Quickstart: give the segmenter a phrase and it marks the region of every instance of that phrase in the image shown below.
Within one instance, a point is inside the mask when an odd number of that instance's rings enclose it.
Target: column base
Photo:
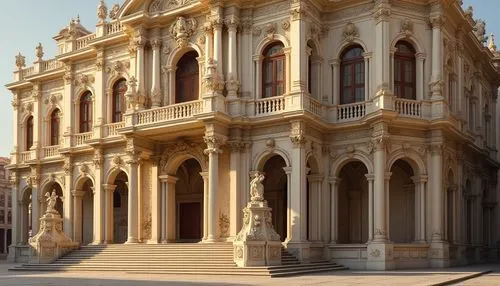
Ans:
[[[444,268],[449,267],[450,263],[449,258],[449,245],[447,242],[443,241],[438,241],[440,242],[431,242],[429,250],[430,264],[431,268]]]
[[[201,241],[201,243],[215,243],[219,242],[219,240],[214,238],[208,238],[206,239]]]
[[[128,240],[123,244],[138,244],[139,242],[137,238],[128,238]]]
[[[289,253],[293,255],[302,263],[306,263],[310,261],[310,243],[307,241],[303,242],[289,241],[285,241],[284,245],[286,249]]]
[[[394,261],[393,254],[394,245],[389,242],[383,242],[371,241],[367,247],[367,259],[366,270],[393,270],[395,267]]]

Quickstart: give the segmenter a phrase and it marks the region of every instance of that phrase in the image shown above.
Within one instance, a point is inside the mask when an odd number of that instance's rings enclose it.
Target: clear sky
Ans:
[[[0,134],[0,156],[8,156],[12,149],[12,108],[11,104],[12,94],[3,86],[13,80],[13,71],[15,67],[14,57],[19,52],[26,56],[27,65],[31,65],[35,57],[35,47],[39,41],[44,46],[45,60],[55,56],[55,41],[51,38],[68,24],[71,18],[75,18],[79,15],[82,23],[88,30],[95,31],[96,17],[96,10],[99,0],[1,0],[2,8],[0,14]],[[493,33],[499,36],[497,43],[500,47],[500,20],[498,16],[499,0],[464,0],[464,8],[471,4],[474,8],[474,15],[487,21],[487,34]],[[123,0],[106,1],[109,9],[115,2],[123,3]]]

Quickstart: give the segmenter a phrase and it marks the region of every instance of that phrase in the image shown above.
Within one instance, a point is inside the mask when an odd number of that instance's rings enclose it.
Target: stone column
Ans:
[[[255,70],[255,84],[256,98],[263,98],[262,87],[262,66],[263,56],[261,55],[257,55],[253,57],[253,58]]]
[[[373,204],[374,200],[373,188],[374,180],[374,174],[366,174],[365,176],[368,182],[368,234],[368,241],[372,241],[374,237],[374,214],[373,212],[374,208]]]
[[[11,228],[12,233],[11,238],[11,245],[17,245],[20,241],[20,234],[22,234],[22,228],[23,222],[20,216],[20,209],[22,209],[22,205],[18,204],[21,202],[18,199],[19,196],[18,191],[18,181],[15,179],[10,182],[11,184],[11,198],[12,210],[11,208],[12,216]],[[8,252],[15,251],[13,249]]]
[[[237,50],[237,29],[239,21],[235,16],[231,16],[226,22],[228,30],[228,58],[227,56],[228,63],[227,80],[226,84],[226,88],[228,92],[227,99],[233,99],[237,97],[237,92],[239,88],[239,85],[237,69],[237,61],[238,57]]]
[[[152,47],[153,54],[152,69],[152,83],[151,94],[152,106],[153,108],[160,107],[162,94],[161,89],[160,78],[161,74],[160,51],[161,46],[162,42],[158,37],[150,42]]]
[[[217,135],[206,135],[204,138],[205,142],[207,145],[207,149],[205,149],[205,154],[208,154],[209,160],[209,168],[208,201],[208,212],[207,210],[208,219],[207,238],[205,242],[215,242],[217,239],[217,213],[218,209],[217,207],[219,175],[219,154],[222,153],[221,146],[223,142],[223,138]]]
[[[300,121],[295,121],[291,123],[291,128],[290,137],[293,147],[291,151],[292,162],[291,163],[293,167],[291,177],[290,200],[292,228],[291,233],[291,240],[287,240],[287,248],[293,249],[297,258],[302,261],[308,261],[309,257],[309,246],[307,242],[307,213],[306,170],[306,154],[305,145],[307,141],[305,137],[305,123]]]
[[[34,235],[38,233],[39,225],[40,214],[38,193],[39,193],[37,186],[34,185],[30,188],[32,188],[31,207],[32,227],[32,235]]]
[[[210,58],[213,58],[213,28],[211,22],[205,22],[204,26],[205,44],[205,63],[207,63]]]
[[[215,62],[216,66],[216,72],[222,81],[223,79],[223,66],[222,43],[222,30],[223,20],[217,16],[217,18],[212,19],[213,35],[213,44],[214,48],[213,53],[213,58]]]
[[[306,91],[307,73],[308,70],[307,63],[308,58],[306,54],[307,42],[306,44],[307,22],[305,21],[306,11],[303,2],[299,1],[291,2],[290,37],[290,46],[294,48],[291,49],[290,67],[286,69],[290,71],[290,80],[288,84],[290,88],[289,90],[293,93],[302,92]]]
[[[126,244],[134,243],[138,243],[138,160],[135,154],[125,162],[129,165],[130,171],[128,182],[128,226],[127,230],[128,232]]]
[[[340,184],[341,179],[340,179],[336,177],[331,177],[329,180],[330,184],[331,198],[331,230],[330,228],[331,234],[331,239],[330,244],[336,244],[338,241],[338,188]]]
[[[292,168],[290,167],[284,167],[283,169],[285,172],[287,176],[287,212],[286,210],[287,219],[286,217],[287,222],[286,226],[287,226],[286,232],[286,236],[285,241],[290,241],[292,238],[292,218],[291,197],[291,184]]]
[[[332,103],[334,105],[340,105],[340,91],[339,93],[340,87],[339,82],[340,78],[340,74],[339,61],[335,59],[335,60],[330,61],[330,64],[332,68],[332,80],[333,84]]]
[[[161,221],[163,217],[162,208],[162,183],[158,181],[159,175],[159,165],[158,158],[154,157],[151,159],[152,165],[151,177],[152,183],[151,190],[152,188],[151,205],[151,239],[147,242],[156,244],[161,241]]]
[[[432,72],[431,77],[432,95],[432,99],[442,99],[442,81],[443,59],[443,54],[442,33],[441,29],[443,22],[442,15],[438,14],[430,16],[430,20],[432,27]]]
[[[379,4],[375,7],[374,16],[375,47],[374,54],[377,55],[374,59],[374,67],[375,83],[377,91],[377,96],[380,96],[390,88],[390,69],[391,71],[390,62],[390,41],[389,19],[391,12],[391,7],[388,1],[379,1]],[[377,183],[375,182],[375,188],[377,188]],[[376,177],[374,181],[377,181]]]
[[[74,240],[75,242],[82,243],[82,199],[85,193],[84,191],[78,190],[73,190],[72,193],[74,201],[74,216],[73,214]]]
[[[203,236],[202,241],[204,241],[207,239],[208,231],[208,201],[209,181],[209,173],[205,171],[206,172],[200,172],[201,177],[202,176],[204,184],[203,201],[203,213],[204,211],[203,218]]]
[[[230,206],[230,211],[229,216],[231,220],[230,225],[229,234],[230,238],[234,238],[238,233],[241,228],[242,217],[241,219],[243,205],[241,205],[241,196],[243,192],[248,191],[245,189],[240,189],[241,185],[241,153],[244,148],[244,144],[238,141],[234,143],[234,141],[229,143],[231,150],[230,156],[229,177]]]
[[[389,242],[390,240],[390,179],[392,175],[392,173],[390,172],[386,172],[385,175],[385,208],[386,232],[386,237]]]
[[[93,203],[94,239],[93,244],[100,244],[104,242],[105,223],[104,218],[105,218],[104,213],[105,207],[104,198],[105,194],[104,194],[102,185],[103,171],[103,154],[101,149],[96,149],[94,156],[94,165],[95,165],[93,193],[94,195]]]
[[[161,242],[163,243],[174,242],[176,239],[176,215],[175,192],[175,185],[178,179],[176,177],[169,175],[161,175],[160,179],[162,186],[162,206],[161,210],[162,215],[161,230]]]
[[[416,56],[416,62],[417,60],[416,67],[416,99],[420,101],[425,100],[424,91],[424,80],[425,76],[424,71],[424,67],[425,55],[422,53],[417,53]]]
[[[113,243],[113,207],[114,209],[113,202],[113,194],[117,186],[116,185],[104,184],[103,187],[105,198],[105,208],[104,206],[105,212],[104,210],[105,221],[104,226],[105,224],[105,243],[109,244]]]
[[[426,188],[427,176],[423,175],[416,177],[412,178],[415,185],[415,242],[420,243],[426,243],[426,191],[425,193]]]
[[[370,91],[370,85],[371,87],[370,80],[370,67],[371,53],[365,53],[363,54],[364,60],[364,71],[365,91],[365,101],[367,101],[369,100],[371,96]]]
[[[64,160],[63,168],[65,176],[65,185],[63,191],[63,206],[64,204],[63,213],[64,211],[63,218],[63,227],[65,234],[69,237],[73,238],[74,233],[73,230],[73,205],[72,186],[73,182],[72,181],[73,177],[72,175],[73,165],[73,161],[71,157],[67,156]]]
[[[322,210],[321,206],[322,204],[321,183],[324,176],[317,174],[312,175],[308,175],[309,187],[309,205],[308,209],[309,213],[308,225],[309,229],[309,240],[312,241],[317,242],[321,241],[321,230],[322,218],[321,216]]]
[[[374,140],[375,147],[374,154],[374,202],[374,241],[381,242],[387,242],[387,231],[386,208],[389,206],[386,206],[386,190],[385,186],[386,182],[385,176],[386,174],[385,170],[386,160],[386,139],[382,137]]]
[[[175,67],[169,66],[167,70],[169,86],[169,105],[175,104],[176,102],[176,95],[175,86],[176,80],[175,82],[176,75],[176,71],[177,67]]]
[[[144,48],[145,40],[143,37],[139,36],[140,37],[137,37],[135,42],[137,50],[136,61],[136,73],[137,85],[137,89],[139,96],[140,97],[144,97],[146,95],[145,92],[145,53]],[[140,110],[144,108],[144,106],[141,102],[141,100],[139,100],[138,109]]]

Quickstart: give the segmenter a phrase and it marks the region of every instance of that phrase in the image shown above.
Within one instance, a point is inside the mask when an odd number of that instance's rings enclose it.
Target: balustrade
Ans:
[[[306,102],[307,103],[306,108],[307,110],[316,115],[322,117],[323,114],[322,109],[323,111],[322,104],[315,99],[311,97],[309,97]]]
[[[108,35],[114,34],[123,31],[123,26],[120,22],[116,21],[115,22],[107,23],[105,27],[105,34]]]
[[[77,50],[82,49],[88,46],[88,42],[94,39],[95,39],[96,35],[94,34],[90,34],[85,36],[84,36],[77,39],[76,42],[76,46]]]
[[[75,145],[78,146],[85,144],[85,142],[91,139],[92,139],[93,132],[85,132],[87,133],[83,133],[75,134]]]
[[[25,151],[20,153],[21,157],[21,162],[25,162],[31,160],[32,158],[32,151]]]
[[[401,116],[412,117],[421,118],[422,116],[422,102],[420,101],[411,100],[399,98],[398,97],[395,101],[395,109]]]
[[[106,124],[105,126],[106,132],[106,136],[108,137],[117,136],[119,135],[118,130],[119,129],[125,127],[125,123],[123,122],[118,122],[116,123]]]
[[[276,97],[265,98],[256,100],[255,103],[255,115],[258,116],[263,116],[275,114],[281,112],[285,110],[285,100],[284,96],[274,96]]]
[[[59,150],[59,146],[57,145],[53,145],[55,146],[49,146],[43,147],[42,152],[43,158],[46,158],[58,156],[60,155]]]
[[[163,121],[180,119],[192,117],[194,115],[201,113],[203,110],[203,101],[191,101],[191,102],[176,104],[168,106],[141,111],[137,113],[137,125],[149,124]]]
[[[338,106],[337,115],[337,119],[339,122],[348,121],[358,120],[362,118],[366,115],[366,102],[359,102],[357,103],[347,104]]]

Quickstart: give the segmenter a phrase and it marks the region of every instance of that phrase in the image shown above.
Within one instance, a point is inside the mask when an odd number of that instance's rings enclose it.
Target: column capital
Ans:
[[[389,181],[392,175],[392,172],[385,172],[385,173],[384,177],[386,181]]]
[[[340,182],[342,181],[342,178],[336,177],[329,177],[329,180],[328,178],[329,183],[337,185],[341,183]]]
[[[415,176],[410,177],[415,184],[420,183],[426,183],[428,180],[428,176],[426,175],[419,175]]]
[[[432,143],[430,146],[431,154],[437,156],[441,156],[443,153],[444,149],[444,145],[441,143]]]
[[[231,152],[238,153],[243,152],[246,148],[246,143],[241,141],[229,141],[228,144],[231,150]]]
[[[117,187],[117,185],[109,184],[103,184],[102,187],[103,185],[103,190],[107,192],[114,192]]]
[[[207,171],[203,171],[199,173],[202,177],[204,180],[209,178],[209,172]]]
[[[310,182],[319,182],[323,181],[324,177],[322,174],[310,174],[312,175],[308,175],[307,178],[309,181]]]
[[[213,153],[222,153],[222,148],[221,150],[222,145],[224,145],[227,139],[225,136],[219,135],[207,135],[203,137],[204,140],[207,145],[207,149],[204,150],[204,153],[208,155],[208,154]]]
[[[161,182],[171,184],[175,184],[178,180],[178,178],[172,175],[162,175],[158,177],[160,181]]]
[[[75,197],[80,198],[84,196],[85,192],[80,190],[72,190],[71,192],[74,198]]]
[[[150,43],[153,50],[159,50],[161,48],[162,44],[162,40],[158,38],[156,38],[151,40],[150,39]]]
[[[374,174],[372,173],[367,173],[369,174],[365,174],[365,176],[367,180],[367,181],[371,182],[369,181],[374,181]]]
[[[371,142],[375,151],[385,151],[386,148],[389,143],[389,135],[379,135],[381,136],[373,137],[371,140]]]
[[[283,169],[287,175],[291,174],[292,172],[292,167],[283,167]]]
[[[445,21],[444,16],[440,15],[434,15],[429,18],[429,22],[432,28],[435,29],[441,29],[441,28],[444,24]]]

